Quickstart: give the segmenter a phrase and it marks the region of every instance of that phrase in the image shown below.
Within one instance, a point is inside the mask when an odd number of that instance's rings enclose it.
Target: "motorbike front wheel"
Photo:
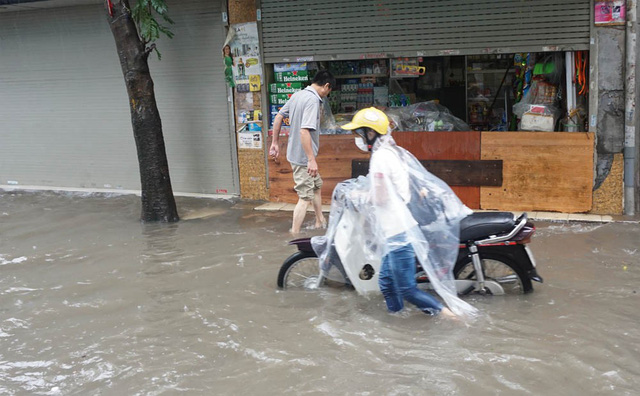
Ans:
[[[284,289],[306,289],[311,288],[316,285],[320,274],[318,258],[314,253],[310,252],[298,251],[287,258],[280,269],[277,282],[279,288]]]
[[[526,275],[525,271],[521,269],[519,265],[509,258],[491,254],[482,254],[481,258],[485,279],[495,281],[503,287],[505,294],[521,294],[531,292],[533,289],[531,281]],[[471,258],[467,257],[466,260],[458,262],[454,268],[454,273],[455,279],[477,280],[475,269]]]

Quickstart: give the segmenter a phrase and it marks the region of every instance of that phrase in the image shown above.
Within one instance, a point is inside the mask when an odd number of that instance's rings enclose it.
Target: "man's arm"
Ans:
[[[303,149],[307,157],[308,161],[307,168],[308,166],[308,174],[314,178],[318,173],[318,167],[315,156],[313,152],[311,137],[309,129],[305,128],[300,128],[300,138]]]
[[[272,140],[271,146],[269,151],[269,155],[275,159],[277,159],[279,155],[280,148],[279,147],[279,136],[281,129],[282,123],[284,118],[279,112],[274,119],[273,129]]]

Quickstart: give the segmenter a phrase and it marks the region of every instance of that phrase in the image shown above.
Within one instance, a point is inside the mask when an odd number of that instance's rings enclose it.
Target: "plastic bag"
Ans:
[[[403,131],[468,131],[472,129],[462,120],[456,117],[445,107],[433,101],[422,102],[392,110],[399,118],[399,129]]]
[[[513,111],[516,116],[521,119],[525,113],[531,113],[532,105],[539,106],[544,106],[543,111],[539,108],[532,113],[537,114],[541,114],[554,117],[554,124],[560,116],[562,112],[559,103],[559,84],[562,80],[563,68],[563,59],[561,53],[556,53],[546,57],[541,61],[536,63],[533,69],[533,79],[521,101],[517,103],[513,106]]]
[[[344,123],[340,123],[336,122],[335,118],[332,113],[331,108],[327,100],[324,100],[320,106],[321,106],[320,110],[321,114],[320,119],[320,135],[341,134],[352,133],[341,128],[340,129],[340,125],[344,125],[345,121]]]

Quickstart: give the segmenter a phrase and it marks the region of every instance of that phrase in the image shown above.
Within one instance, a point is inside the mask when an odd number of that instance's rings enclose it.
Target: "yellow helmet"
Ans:
[[[385,135],[388,133],[389,125],[389,120],[385,113],[378,109],[373,107],[366,108],[359,111],[355,114],[351,122],[342,126],[343,129],[350,130],[354,130],[365,127],[371,128],[381,135]]]

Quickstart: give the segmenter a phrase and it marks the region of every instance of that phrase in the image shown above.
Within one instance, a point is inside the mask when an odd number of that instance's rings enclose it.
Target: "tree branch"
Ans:
[[[156,48],[156,44],[154,43],[153,42],[150,46],[145,48],[144,57],[147,59],[151,52],[153,52]],[[146,46],[146,43],[145,44]]]

